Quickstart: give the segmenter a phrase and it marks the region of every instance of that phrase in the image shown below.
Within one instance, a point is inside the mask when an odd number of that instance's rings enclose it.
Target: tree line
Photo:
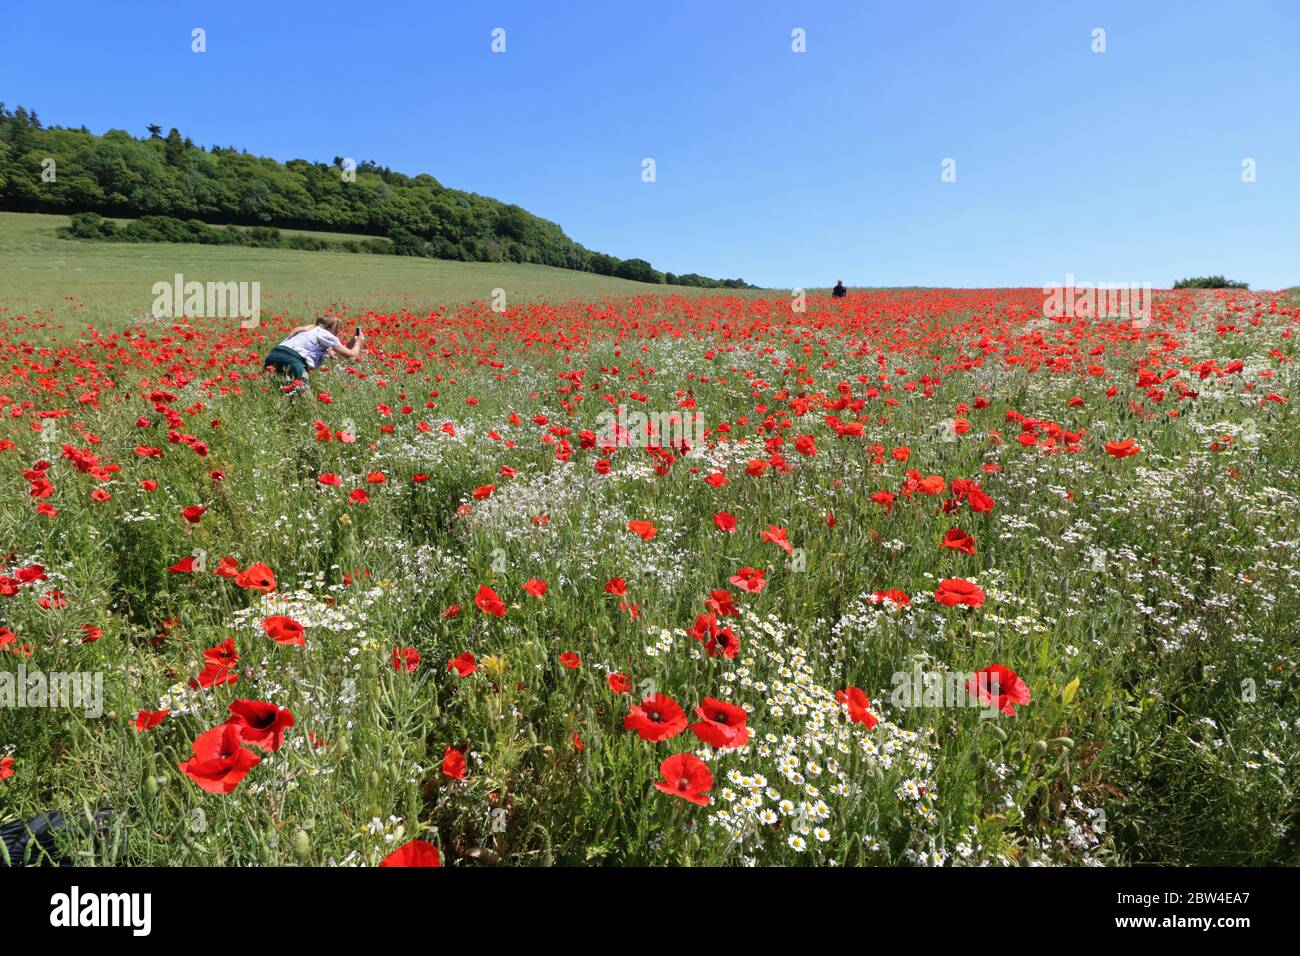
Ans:
[[[1173,290],[1186,289],[1248,289],[1249,285],[1245,282],[1227,279],[1221,275],[1194,277],[1177,280],[1173,285]]]
[[[657,270],[641,258],[624,259],[587,249],[567,236],[560,227],[513,204],[446,187],[428,173],[409,176],[368,160],[354,165],[337,156],[329,163],[295,159],[283,163],[230,147],[199,147],[173,127],[164,137],[159,125],[150,125],[144,138],[116,128],[98,136],[85,128],[45,127],[35,111],[20,106],[11,111],[0,101],[0,210],[80,214],[67,233],[78,238],[136,241],[214,242],[330,249],[336,244],[307,237],[277,235],[278,228],[347,233],[372,238],[363,241],[340,236],[339,248],[463,261],[535,263],[645,282],[716,288],[751,288],[743,279],[714,279],[696,274],[676,275]],[[139,220],[119,228],[103,216]]]

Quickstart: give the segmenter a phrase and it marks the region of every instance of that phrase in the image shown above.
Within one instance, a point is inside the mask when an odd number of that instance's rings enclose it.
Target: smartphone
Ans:
[[[356,337],[360,336],[361,332],[360,328],[357,326],[354,330],[354,337]]]

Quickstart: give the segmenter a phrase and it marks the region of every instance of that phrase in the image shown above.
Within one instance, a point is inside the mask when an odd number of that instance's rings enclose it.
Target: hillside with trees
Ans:
[[[173,127],[165,136],[160,125],[150,125],[143,139],[116,128],[98,136],[85,128],[44,127],[35,111],[20,106],[11,111],[0,102],[0,211],[86,214],[69,233],[76,238],[124,241],[279,242],[268,230],[291,229],[350,234],[352,250],[465,261],[534,263],[647,282],[704,287],[749,288],[743,279],[717,280],[694,274],[661,273],[641,258],[622,259],[590,250],[568,237],[559,225],[492,198],[445,187],[430,174],[407,175],[366,160],[353,167],[338,156],[330,163],[293,159],[283,163],[226,146],[199,147]],[[101,216],[149,221],[121,229]],[[252,240],[237,230],[211,227],[258,227]],[[355,236],[372,237],[371,241],[355,242]]]

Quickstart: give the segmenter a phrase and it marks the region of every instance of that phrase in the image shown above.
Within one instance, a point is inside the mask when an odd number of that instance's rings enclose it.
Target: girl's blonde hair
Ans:
[[[290,330],[290,335],[308,331],[317,326],[323,327],[332,334],[338,335],[342,327],[342,322],[338,317],[330,315],[320,315],[315,319],[314,323],[295,327]]]

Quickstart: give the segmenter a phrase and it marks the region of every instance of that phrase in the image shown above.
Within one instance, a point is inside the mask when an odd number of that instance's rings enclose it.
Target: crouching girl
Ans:
[[[314,323],[293,328],[288,336],[271,350],[266,357],[264,365],[267,369],[287,376],[298,384],[290,395],[305,388],[308,372],[320,366],[327,356],[334,353],[340,354],[354,361],[360,356],[362,335],[358,329],[349,345],[344,345],[338,336],[342,322],[335,316],[324,315],[317,318]]]

